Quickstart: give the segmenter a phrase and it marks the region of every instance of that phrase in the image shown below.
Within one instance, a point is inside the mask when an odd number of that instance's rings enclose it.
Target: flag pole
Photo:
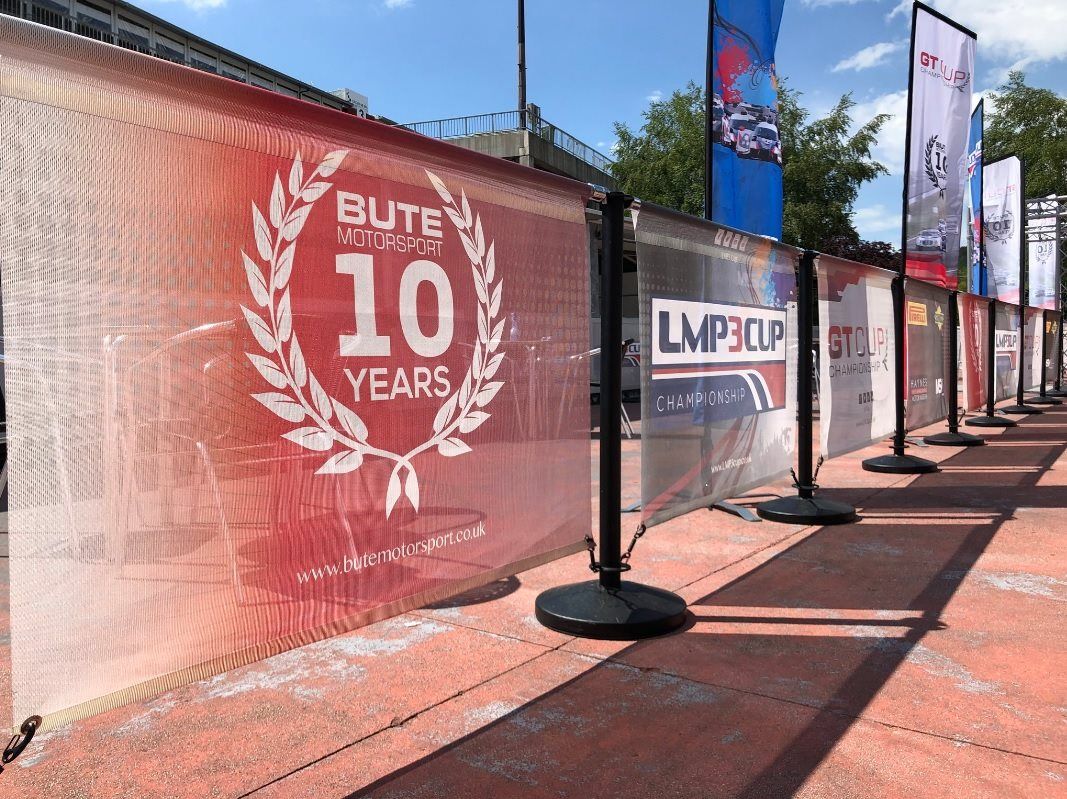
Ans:
[[[901,252],[900,268],[892,284],[892,297],[894,313],[895,361],[895,431],[892,444],[892,453],[867,459],[862,462],[862,468],[870,472],[900,474],[910,474],[936,472],[938,468],[935,462],[905,453],[906,421],[905,417],[906,361],[905,282],[906,278],[909,181],[912,156],[912,122],[914,98],[914,71],[917,17],[920,4],[915,2],[912,11],[912,21],[909,54],[909,68],[905,152],[905,164],[902,195]]]

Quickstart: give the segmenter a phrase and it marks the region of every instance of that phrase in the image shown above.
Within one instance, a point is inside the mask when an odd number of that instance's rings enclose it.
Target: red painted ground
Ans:
[[[856,503],[864,516],[858,524],[823,529],[747,523],[718,512],[697,512],[651,530],[635,549],[633,578],[678,591],[691,603],[692,622],[676,635],[632,645],[575,640],[544,629],[533,620],[533,599],[541,589],[590,577],[583,555],[539,568],[440,608],[422,610],[43,735],[0,778],[0,796],[97,797],[375,797],[381,799],[496,797],[770,798],[867,799],[871,797],[1067,797],[1067,410],[1056,410],[991,435],[989,446],[968,450],[925,448],[916,453],[942,462],[942,473],[918,477],[877,476],[860,470],[858,462],[884,446],[826,463],[819,478],[826,496]],[[625,501],[637,500],[639,442],[625,443]],[[0,700],[8,693],[7,611],[5,590],[0,597]]]

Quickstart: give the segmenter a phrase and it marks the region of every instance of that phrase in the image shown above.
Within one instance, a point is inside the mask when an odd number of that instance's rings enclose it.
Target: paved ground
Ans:
[[[533,599],[544,588],[589,577],[582,555],[530,571],[434,609],[421,610],[60,729],[39,739],[0,778],[0,796],[317,798],[618,797],[640,798],[789,797],[836,799],[879,797],[1067,797],[1067,533],[1067,410],[1057,410],[992,435],[988,446],[964,451],[928,448],[920,454],[941,461],[940,474],[897,478],[862,472],[858,462],[883,446],[826,463],[819,478],[827,496],[857,503],[863,519],[854,525],[819,529],[744,522],[718,512],[697,512],[651,530],[635,550],[633,578],[678,591],[691,603],[692,621],[677,635],[633,645],[576,640],[542,629],[532,617]],[[626,498],[637,499],[638,441],[625,444]],[[8,691],[6,635],[0,655],[0,694]]]

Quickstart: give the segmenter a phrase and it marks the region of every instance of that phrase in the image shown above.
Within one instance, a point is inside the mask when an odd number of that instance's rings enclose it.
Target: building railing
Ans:
[[[433,138],[447,139],[517,131],[524,129],[548,141],[582,161],[610,175],[613,161],[606,156],[568,133],[549,123],[531,110],[522,115],[518,110],[500,112],[411,123],[400,126]]]

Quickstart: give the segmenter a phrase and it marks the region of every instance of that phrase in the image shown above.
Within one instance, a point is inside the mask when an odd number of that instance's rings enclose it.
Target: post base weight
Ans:
[[[855,508],[847,504],[817,497],[807,498],[795,495],[767,501],[756,506],[756,511],[760,517],[769,521],[789,524],[818,525],[822,526],[849,523],[858,519]]]
[[[1007,428],[1017,426],[1017,422],[1002,416],[996,416],[987,415],[973,417],[965,420],[964,424],[968,426],[994,428]]]
[[[980,446],[986,443],[984,437],[958,432],[944,432],[927,436],[922,439],[926,444],[938,446],[957,446],[961,447]]]
[[[910,474],[929,473],[939,471],[936,463],[916,456],[889,454],[868,459],[862,462],[862,468],[867,471],[882,473],[903,474]]]
[[[535,604],[536,617],[541,624],[556,631],[585,638],[612,640],[637,640],[665,634],[677,629],[684,623],[687,613],[685,600],[671,592],[623,580],[617,589],[604,588],[596,580],[561,586],[544,591],[537,598]]]
[[[1015,405],[1007,406],[999,409],[1002,413],[1016,415],[1034,415],[1043,413],[1043,411],[1025,404],[1017,404]]]

